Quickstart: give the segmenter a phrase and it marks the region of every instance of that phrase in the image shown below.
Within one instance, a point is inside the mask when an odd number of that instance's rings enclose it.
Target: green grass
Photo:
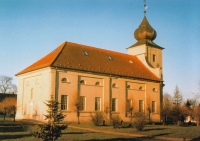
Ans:
[[[83,123],[79,124],[75,123],[70,123],[70,125],[75,126],[86,128],[91,128],[97,130],[108,131],[112,131],[116,133],[120,133],[141,134],[146,135],[149,137],[138,138],[134,138],[129,136],[125,136],[117,134],[111,134],[99,133],[91,131],[79,129],[69,128],[63,132],[62,136],[60,137],[58,141],[86,141],[84,140],[91,141],[102,140],[106,141],[107,140],[111,141],[118,140],[122,140],[129,141],[127,140],[136,141],[159,141],[159,139],[155,139],[155,137],[160,136],[170,137],[177,138],[192,138],[190,139],[198,138],[200,141],[200,127],[194,126],[186,127],[182,127],[174,125],[173,126],[153,125],[146,125],[144,129],[144,131],[139,132],[134,128],[113,128],[113,126],[95,126],[91,123]],[[2,120],[0,117],[0,140],[3,141],[36,141],[34,140],[43,141],[32,137],[31,132],[32,130],[36,130],[36,126],[34,124],[40,123],[41,122],[26,120],[18,120],[15,122],[12,121],[12,119],[6,119],[6,121]],[[15,127],[19,126],[23,127],[21,132]],[[13,132],[8,128],[6,127],[11,126],[10,128],[15,131]]]
[[[91,124],[85,123],[78,124],[74,123],[70,125],[74,125],[80,127],[91,128],[101,130],[105,130],[109,131],[120,132],[134,134],[141,134],[151,136],[162,136],[178,138],[195,138],[200,137],[200,127],[194,126],[183,127],[175,125],[171,125],[167,126],[163,125],[146,125],[143,131],[137,131],[136,128],[116,128],[118,129],[111,127],[113,126],[94,126],[90,123]]]

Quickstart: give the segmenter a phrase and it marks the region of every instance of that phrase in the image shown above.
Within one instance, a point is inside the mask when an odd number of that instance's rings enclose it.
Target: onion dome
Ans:
[[[145,15],[139,27],[135,30],[134,35],[135,39],[139,41],[140,40],[141,40],[145,39],[153,41],[156,37],[156,32],[151,26],[147,20],[146,16]]]

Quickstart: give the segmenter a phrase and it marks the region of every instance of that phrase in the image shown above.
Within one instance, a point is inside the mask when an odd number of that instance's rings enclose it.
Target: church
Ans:
[[[123,121],[130,121],[130,112],[141,112],[150,113],[150,117],[152,121],[160,121],[160,114],[162,109],[163,89],[162,52],[164,48],[158,45],[153,42],[157,35],[156,32],[149,23],[145,14],[141,23],[134,33],[134,36],[137,42],[131,46],[127,48],[127,54],[80,44],[69,42],[65,42],[60,45],[51,52],[31,65],[16,74],[18,81],[18,102],[19,108],[17,112],[16,118],[21,119],[27,119],[44,120],[44,114],[46,114],[47,106],[43,103],[47,100],[55,99],[61,103],[61,110],[66,116],[64,120],[67,121],[77,121],[77,103],[78,106],[80,121],[88,121],[91,117],[91,113],[103,112],[109,120],[113,116],[118,115]]]

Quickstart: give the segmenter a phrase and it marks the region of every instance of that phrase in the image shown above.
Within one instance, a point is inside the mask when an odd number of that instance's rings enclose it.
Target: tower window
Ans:
[[[152,89],[153,92],[157,92],[157,89],[155,88]]]
[[[156,56],[157,55],[153,54],[153,62],[156,62]]]
[[[152,113],[155,113],[156,111],[156,102],[154,101],[152,101]]]

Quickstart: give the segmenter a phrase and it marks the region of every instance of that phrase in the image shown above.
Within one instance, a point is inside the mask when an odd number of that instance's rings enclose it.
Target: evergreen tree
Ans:
[[[54,100],[50,100],[45,102],[48,108],[47,113],[47,114],[43,116],[45,116],[45,120],[48,120],[48,122],[43,124],[39,125],[40,129],[40,131],[32,132],[33,136],[38,138],[42,138],[43,140],[44,141],[54,141],[58,139],[61,135],[61,131],[66,129],[68,125],[64,124],[58,124],[65,118],[65,114],[64,116],[59,108],[59,102],[58,102]]]
[[[180,105],[182,102],[182,96],[178,87],[177,85],[174,92],[173,100],[173,104],[176,106],[180,106]]]

